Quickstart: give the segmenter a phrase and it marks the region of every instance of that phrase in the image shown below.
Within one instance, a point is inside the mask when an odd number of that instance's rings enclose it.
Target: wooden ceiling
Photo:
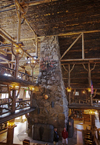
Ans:
[[[92,58],[97,58],[97,60],[90,60],[91,66],[91,70],[94,66],[94,62],[96,65],[93,71],[92,72],[92,77],[93,83],[96,88],[100,88],[100,65],[99,61],[100,55],[100,0],[45,0],[17,0],[21,5],[25,13],[24,17],[27,19],[31,28],[27,25],[25,20],[23,17],[21,20],[21,40],[24,44],[23,50],[27,50],[28,53],[34,53],[35,51],[35,47],[33,46],[34,40],[34,35],[33,30],[38,37],[38,39],[43,36],[58,35],[59,43],[60,47],[60,51],[61,57],[64,53],[83,31],[84,33],[84,54],[85,58],[89,59]],[[0,3],[0,22],[1,28],[5,30],[8,33],[16,40],[17,38],[17,27],[18,19],[16,11],[15,2],[14,0],[1,0]],[[74,87],[88,87],[88,72],[84,69],[83,65],[84,61],[78,61],[78,64],[73,61],[63,61],[62,64],[63,76],[66,88],[68,84],[68,72],[65,70],[68,69],[68,63],[71,63],[71,68],[73,63],[75,63],[74,69],[71,73],[71,86]],[[62,59],[62,60],[75,59],[81,59],[82,57],[82,38],[81,36],[78,40]],[[2,44],[4,44],[9,43],[1,37],[0,36],[0,40]],[[87,69],[88,65],[87,64],[89,61],[85,61],[85,66]],[[21,64],[21,65],[25,66],[25,63]]]

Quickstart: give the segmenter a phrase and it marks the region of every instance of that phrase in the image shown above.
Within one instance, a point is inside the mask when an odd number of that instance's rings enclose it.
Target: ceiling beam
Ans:
[[[74,61],[68,62],[70,61],[65,62],[61,62],[62,67],[63,65],[74,64],[88,64],[88,62],[92,63],[95,64],[93,63],[99,64],[100,62],[100,60],[96,61],[95,60],[91,61],[90,60],[86,61]]]
[[[4,33],[1,31],[0,33],[2,37],[6,39],[12,43],[14,44],[12,45],[16,45],[14,46],[18,47],[20,46],[9,37]],[[25,54],[33,59],[33,57],[28,53],[26,52],[28,51],[24,50],[21,46],[20,49],[22,49],[22,50]]]
[[[75,32],[61,33],[53,35],[49,35],[45,36],[44,35],[36,37],[39,38],[46,37],[57,36],[61,37],[65,36],[76,35],[84,33],[84,34],[93,33],[100,33],[100,30],[94,30],[90,31],[83,31]],[[36,39],[32,37],[31,37],[29,38],[22,38],[21,41],[28,41]]]
[[[58,1],[59,0],[37,0],[35,1],[27,2],[25,3],[29,6],[34,6],[42,4],[47,3]],[[15,4],[13,3],[9,5],[9,9],[10,8],[14,8],[15,6]],[[7,10],[8,8],[8,7],[6,8],[7,7],[3,8],[3,10]]]
[[[92,61],[100,61],[100,58],[86,58],[84,59],[64,59],[60,61],[63,62],[73,62],[75,65],[75,62],[80,62],[78,61],[84,62],[88,61],[91,62],[95,63]]]
[[[39,5],[40,4],[53,2],[54,2],[59,0],[39,0],[35,1],[27,2],[28,6]]]

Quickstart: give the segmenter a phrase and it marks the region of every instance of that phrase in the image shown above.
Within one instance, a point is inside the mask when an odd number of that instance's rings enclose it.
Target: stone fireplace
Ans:
[[[29,128],[29,134],[31,137],[32,131],[33,129],[34,131],[34,125],[36,128],[36,126],[41,124],[41,126],[45,125],[44,128],[45,130],[45,126],[49,125],[54,127],[57,127],[59,135],[60,135],[61,138],[61,133],[64,127],[66,126],[68,118],[68,104],[66,95],[65,90],[64,83],[62,78],[62,74],[60,60],[60,55],[59,48],[58,37],[54,36],[50,37],[46,37],[41,39],[40,54],[40,67],[39,74],[37,82],[39,86],[39,90],[37,92],[36,90],[33,97],[34,99],[34,105],[36,108],[36,110],[35,111],[30,113],[28,118]],[[34,138],[34,132],[32,137]],[[37,133],[38,135],[40,134],[38,133]]]

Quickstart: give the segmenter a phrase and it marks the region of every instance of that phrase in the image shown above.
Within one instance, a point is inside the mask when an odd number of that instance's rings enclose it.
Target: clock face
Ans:
[[[46,58],[42,58],[41,62],[40,63],[40,68],[41,70],[45,70],[48,71],[53,69],[56,68],[56,61],[53,60],[47,57]]]

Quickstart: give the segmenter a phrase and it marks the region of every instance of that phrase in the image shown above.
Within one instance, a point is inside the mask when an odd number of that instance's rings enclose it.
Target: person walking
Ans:
[[[59,137],[59,136],[57,132],[57,128],[55,128],[54,131],[54,137],[53,142],[54,140],[54,145],[58,145]]]
[[[68,143],[68,131],[67,133],[66,128],[64,128],[62,132],[62,144],[64,145],[65,142],[66,144],[67,145]]]

